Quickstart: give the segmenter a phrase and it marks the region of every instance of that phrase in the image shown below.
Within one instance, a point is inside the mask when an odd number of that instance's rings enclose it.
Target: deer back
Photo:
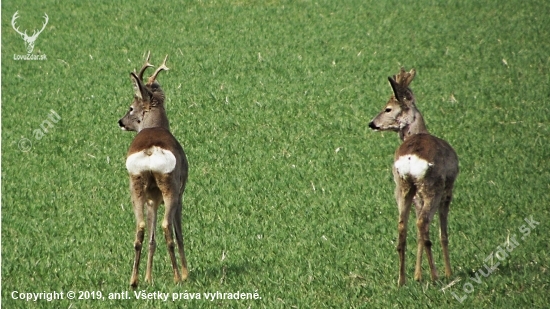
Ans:
[[[128,151],[126,165],[128,172],[135,175],[147,172],[166,174],[174,174],[174,179],[180,180],[180,183],[184,184],[188,174],[188,164],[186,156],[182,147],[170,131],[162,127],[156,127],[154,128],[147,128],[140,131],[133,140]]]
[[[406,139],[398,148],[395,153],[394,160],[394,169],[401,178],[410,178],[415,181],[424,180],[428,180],[434,182],[439,182],[453,184],[458,174],[458,157],[454,149],[444,140],[427,133],[422,133],[413,135]]]

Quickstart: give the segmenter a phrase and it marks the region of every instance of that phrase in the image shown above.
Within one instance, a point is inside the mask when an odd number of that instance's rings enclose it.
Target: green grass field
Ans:
[[[95,2],[91,1],[2,1],[2,235],[1,301],[4,308],[546,308],[549,302],[550,162],[550,1],[357,1],[187,1],[173,4],[160,1]],[[172,131],[185,148],[191,167],[184,203],[184,233],[191,276],[186,283],[174,286],[167,251],[159,226],[152,285],[144,283],[145,263],[141,266],[139,293],[169,293],[168,301],[137,299],[128,284],[133,260],[134,216],[131,207],[125,155],[134,133],[120,131],[116,121],[125,114],[134,94],[128,72],[140,68],[149,49],[157,66],[168,53],[170,70],[159,77],[167,97],[166,105]],[[416,238],[415,223],[408,224],[407,285],[397,289],[397,212],[391,168],[393,153],[400,143],[396,134],[371,132],[367,124],[381,109],[392,92],[386,77],[397,73],[401,66],[417,68],[417,77],[411,86],[431,133],[448,140],[459,155],[461,172],[457,181],[449,219],[452,278],[431,283],[424,259],[424,282],[413,281]],[[46,55],[46,61],[15,60],[26,53],[24,42],[9,23],[17,10],[20,30],[40,29],[46,12],[50,21],[35,43],[34,55]],[[259,300],[205,300],[206,293],[257,293]],[[62,300],[21,301],[22,293],[45,293],[64,292]],[[437,221],[431,227],[436,266],[444,274]],[[201,300],[171,300],[172,292],[183,297],[199,293]],[[478,272],[499,263],[498,267],[486,278]],[[130,299],[108,300],[110,296],[127,294]],[[67,299],[69,290],[86,299]],[[516,238],[514,250],[502,252]]]

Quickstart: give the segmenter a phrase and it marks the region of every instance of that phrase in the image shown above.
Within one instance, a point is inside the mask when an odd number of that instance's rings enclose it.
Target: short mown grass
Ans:
[[[70,1],[3,1],[2,11],[2,305],[7,308],[214,308],[445,308],[546,308],[549,287],[550,133],[550,53],[550,4],[546,1],[358,1],[190,1],[174,3],[140,1],[118,3]],[[189,281],[174,286],[166,247],[159,229],[152,284],[141,282],[138,292],[200,293],[202,300],[168,301],[136,299],[128,286],[133,256],[134,223],[124,159],[134,134],[120,131],[116,121],[126,112],[133,95],[128,72],[140,67],[148,50],[157,66],[168,53],[170,70],[159,77],[167,96],[166,104],[172,130],[185,148],[191,167],[184,203],[184,233],[190,269]],[[371,132],[367,122],[380,111],[391,92],[386,79],[402,66],[417,68],[418,74],[411,86],[431,132],[449,141],[459,155],[461,172],[457,181],[449,220],[452,279],[413,281],[416,235],[414,223],[409,225],[406,286],[397,289],[397,211],[393,195],[392,156],[399,143],[396,134]],[[50,22],[36,40],[34,54],[46,54],[47,61],[14,61],[14,55],[25,54],[24,42],[11,27],[11,17],[18,10],[20,30],[40,27],[46,12]],[[22,301],[12,295],[58,291],[100,291],[106,299]],[[204,300],[204,293],[259,293],[259,300]],[[442,274],[443,265],[436,223],[431,226],[436,265]],[[500,261],[495,254],[515,236],[519,244]],[[479,277],[479,270],[501,262],[489,277]],[[127,293],[131,299],[108,300],[109,293]],[[61,119],[47,125],[52,109]]]

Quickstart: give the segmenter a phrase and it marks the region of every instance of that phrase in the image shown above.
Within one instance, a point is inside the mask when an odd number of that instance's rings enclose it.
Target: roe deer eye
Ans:
[[[388,108],[385,109],[385,112],[388,113],[392,111],[392,109],[388,107]]]

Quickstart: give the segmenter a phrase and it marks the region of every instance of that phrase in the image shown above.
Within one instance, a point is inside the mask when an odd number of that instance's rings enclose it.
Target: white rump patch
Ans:
[[[399,159],[395,161],[394,166],[396,168],[397,172],[400,176],[404,178],[408,176],[412,176],[414,178],[418,179],[422,179],[425,175],[427,171],[433,164],[426,161],[413,154],[409,155],[400,156]]]
[[[171,151],[155,146],[154,147],[134,153],[127,158],[126,165],[128,172],[133,175],[141,174],[141,172],[148,171],[166,174],[171,172],[175,169],[176,163],[176,159],[174,155]]]

